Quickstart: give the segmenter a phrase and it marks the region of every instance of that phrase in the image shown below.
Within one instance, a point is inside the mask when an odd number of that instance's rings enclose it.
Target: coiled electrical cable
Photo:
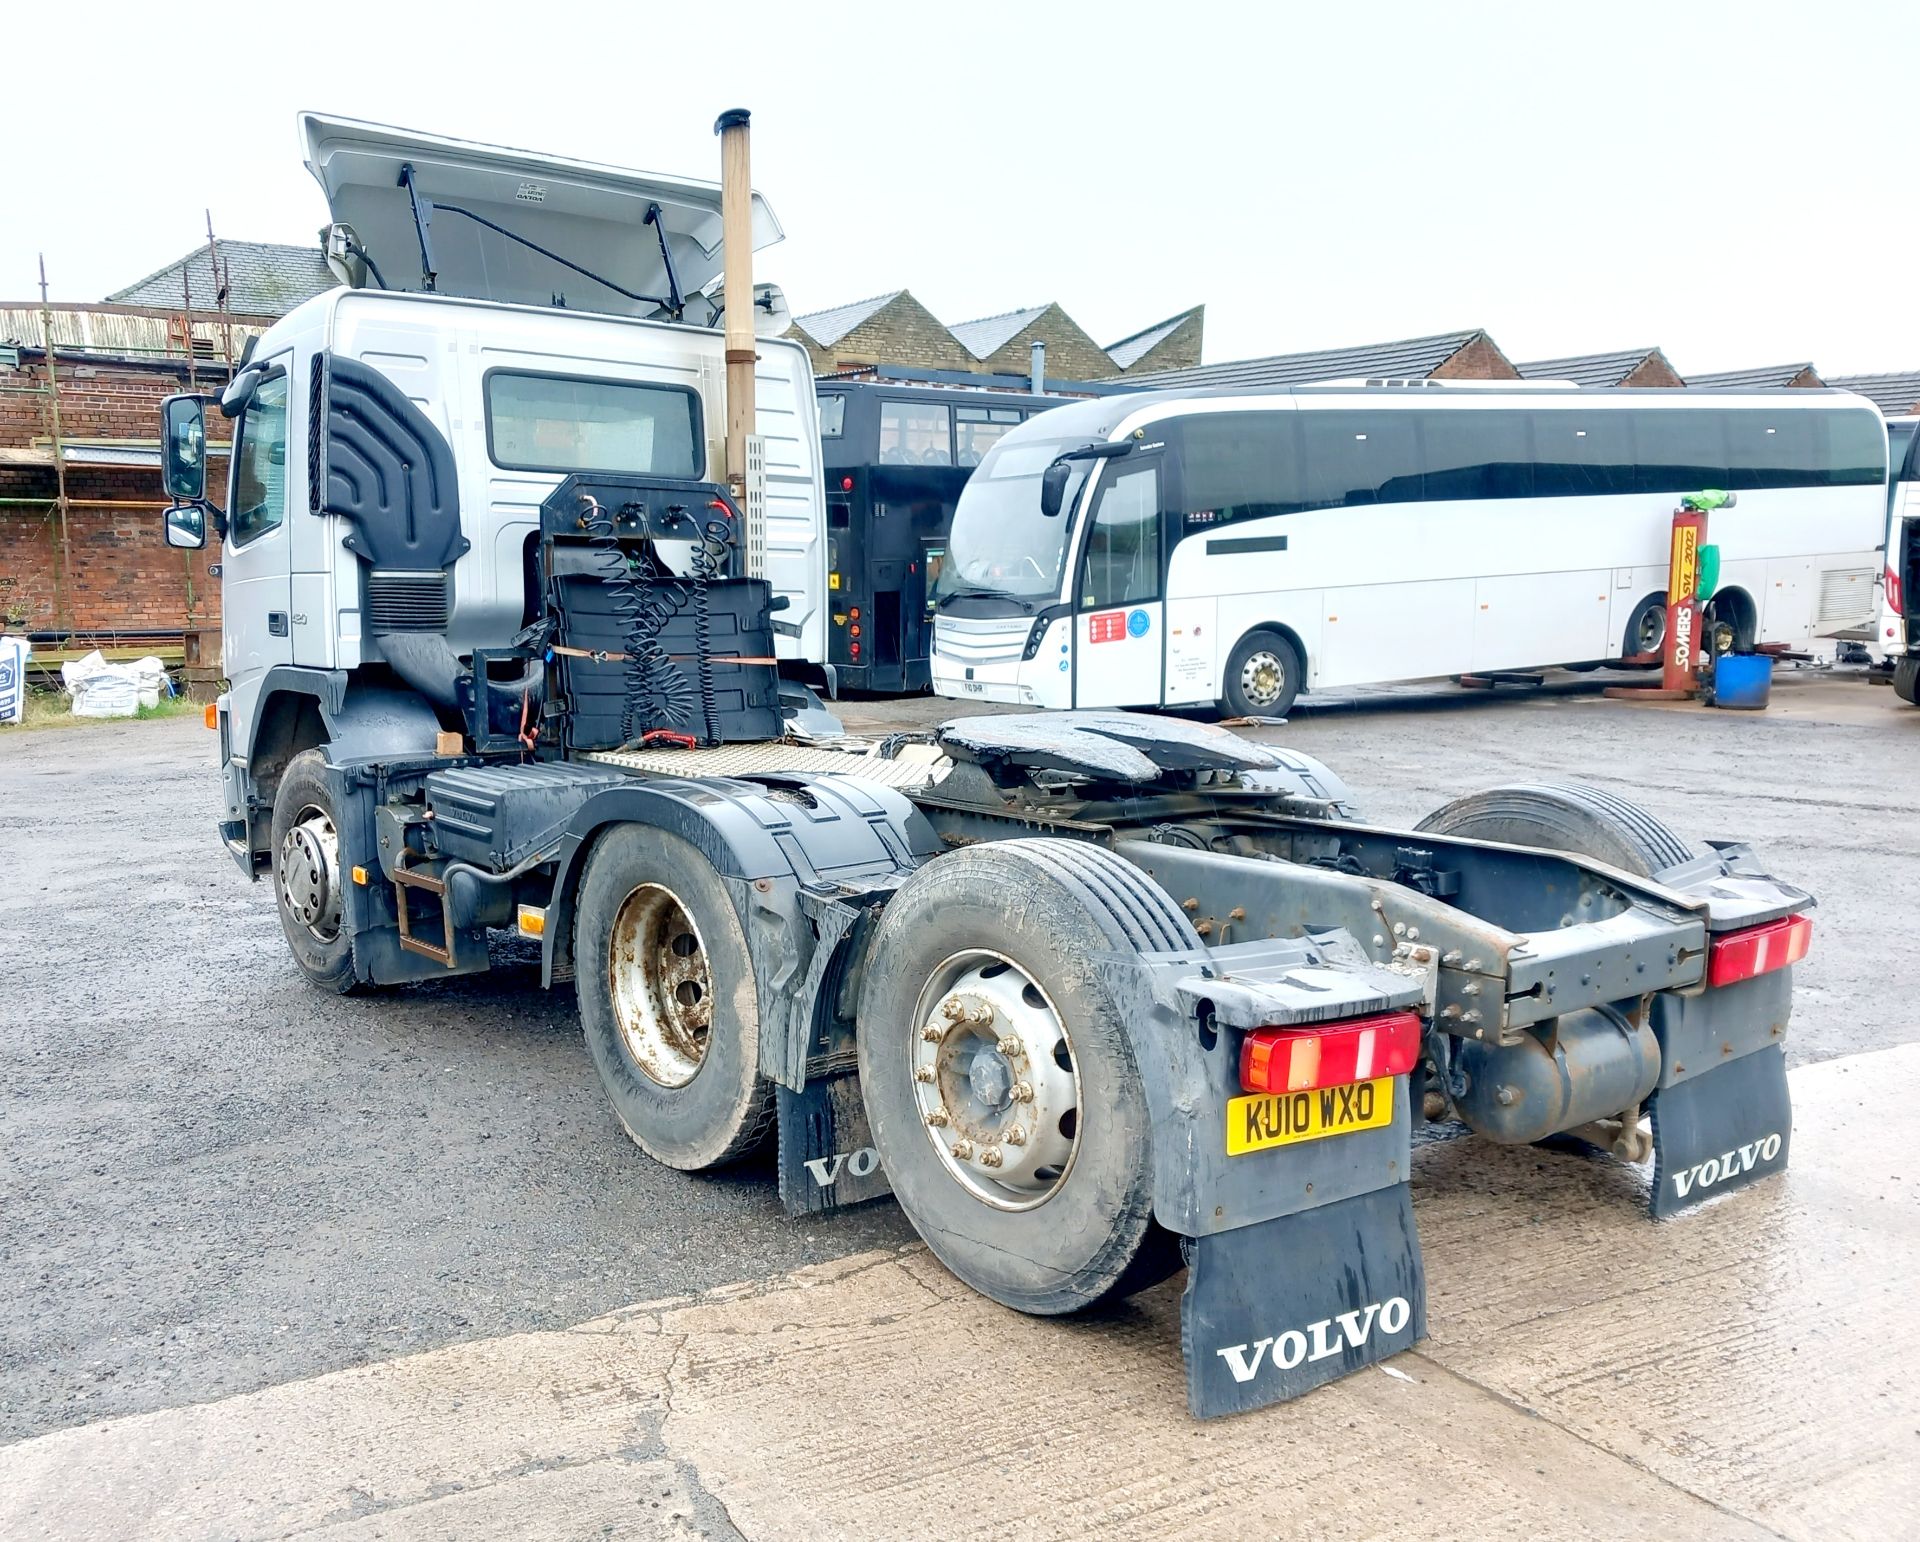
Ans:
[[[707,744],[718,744],[721,740],[719,714],[713,670],[709,584],[720,576],[720,561],[731,548],[732,528],[725,519],[709,518],[702,526],[690,553],[698,690]]]
[[[594,576],[600,580],[621,633],[625,653],[621,718],[621,747],[630,745],[649,729],[666,724],[685,725],[692,719],[696,704],[693,691],[660,642],[660,634],[687,599],[680,584],[655,574],[641,559],[632,559],[617,541],[613,515],[592,496],[583,494],[579,527],[586,537]]]

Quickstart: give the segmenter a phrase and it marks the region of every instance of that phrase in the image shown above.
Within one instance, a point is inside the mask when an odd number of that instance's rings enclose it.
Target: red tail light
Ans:
[[[1733,984],[1795,964],[1808,954],[1811,935],[1811,919],[1805,916],[1794,916],[1717,937],[1710,944],[1706,984],[1716,987]]]
[[[1246,1092],[1275,1094],[1318,1089],[1408,1073],[1417,1062],[1421,1043],[1421,1021],[1413,1011],[1400,1011],[1299,1028],[1261,1028],[1248,1033],[1241,1051],[1241,1083]]]
[[[1895,568],[1890,564],[1885,568],[1884,589],[1887,606],[1896,613],[1904,613],[1903,594],[1900,576]]]

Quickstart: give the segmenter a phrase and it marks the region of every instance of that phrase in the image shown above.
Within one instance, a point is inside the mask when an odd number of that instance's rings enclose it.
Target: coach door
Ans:
[[[1111,463],[1104,472],[1080,554],[1075,587],[1074,704],[1079,707],[1158,706],[1163,682],[1164,567],[1160,456],[1143,457],[1130,456]]]

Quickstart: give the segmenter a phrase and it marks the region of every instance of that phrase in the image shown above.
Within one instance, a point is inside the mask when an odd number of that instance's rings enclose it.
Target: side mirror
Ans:
[[[162,464],[164,489],[177,503],[202,499],[205,493],[206,443],[203,398],[196,395],[173,395],[162,403]],[[189,544],[173,541],[169,524],[169,544]],[[204,530],[200,539],[190,544],[204,544]]]
[[[207,508],[203,500],[177,503],[165,511],[164,520],[165,542],[170,548],[199,549],[206,545]]]
[[[1064,496],[1072,471],[1070,463],[1063,459],[1057,459],[1047,466],[1041,479],[1041,513],[1048,518],[1057,517],[1062,511]]]

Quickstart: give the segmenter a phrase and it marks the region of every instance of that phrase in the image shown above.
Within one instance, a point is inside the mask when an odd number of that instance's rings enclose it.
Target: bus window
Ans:
[[[1304,492],[1297,420],[1302,414],[1294,412],[1200,414],[1173,422],[1166,432],[1178,458],[1177,488],[1182,532],[1201,530],[1238,521],[1293,513],[1304,505]]]
[[[1403,410],[1359,412],[1309,409],[1301,412],[1306,480],[1304,503],[1308,508],[1418,501],[1423,497],[1422,462],[1414,413]]]
[[[1810,485],[1819,481],[1813,438],[1814,415],[1800,411],[1757,409],[1714,413],[1724,421],[1729,467],[1724,487],[1739,490]]]
[[[945,404],[883,399],[880,406],[879,464],[953,466],[951,410]]]
[[[1719,411],[1681,408],[1635,412],[1634,430],[1637,453],[1636,493],[1685,493],[1701,489],[1726,488],[1729,484],[1725,420],[1730,414]]]
[[[1634,412],[1615,410],[1545,410],[1533,412],[1534,495],[1540,497],[1607,495],[1634,492],[1636,454],[1633,430]]]
[[[1016,409],[967,406],[955,406],[956,464],[963,467],[976,467],[987,451],[1008,429],[1021,421],[1023,415]]]
[[[1157,468],[1150,465],[1121,471],[1102,489],[1084,555],[1080,588],[1082,608],[1097,609],[1133,604],[1158,598],[1160,575],[1160,530]]]
[[[1534,490],[1533,446],[1528,413],[1514,411],[1468,409],[1425,411],[1418,413],[1423,442],[1424,496],[1429,500],[1530,498]]]
[[[818,395],[818,406],[820,433],[823,438],[837,438],[843,435],[846,403],[847,399],[845,393],[835,392]]]

